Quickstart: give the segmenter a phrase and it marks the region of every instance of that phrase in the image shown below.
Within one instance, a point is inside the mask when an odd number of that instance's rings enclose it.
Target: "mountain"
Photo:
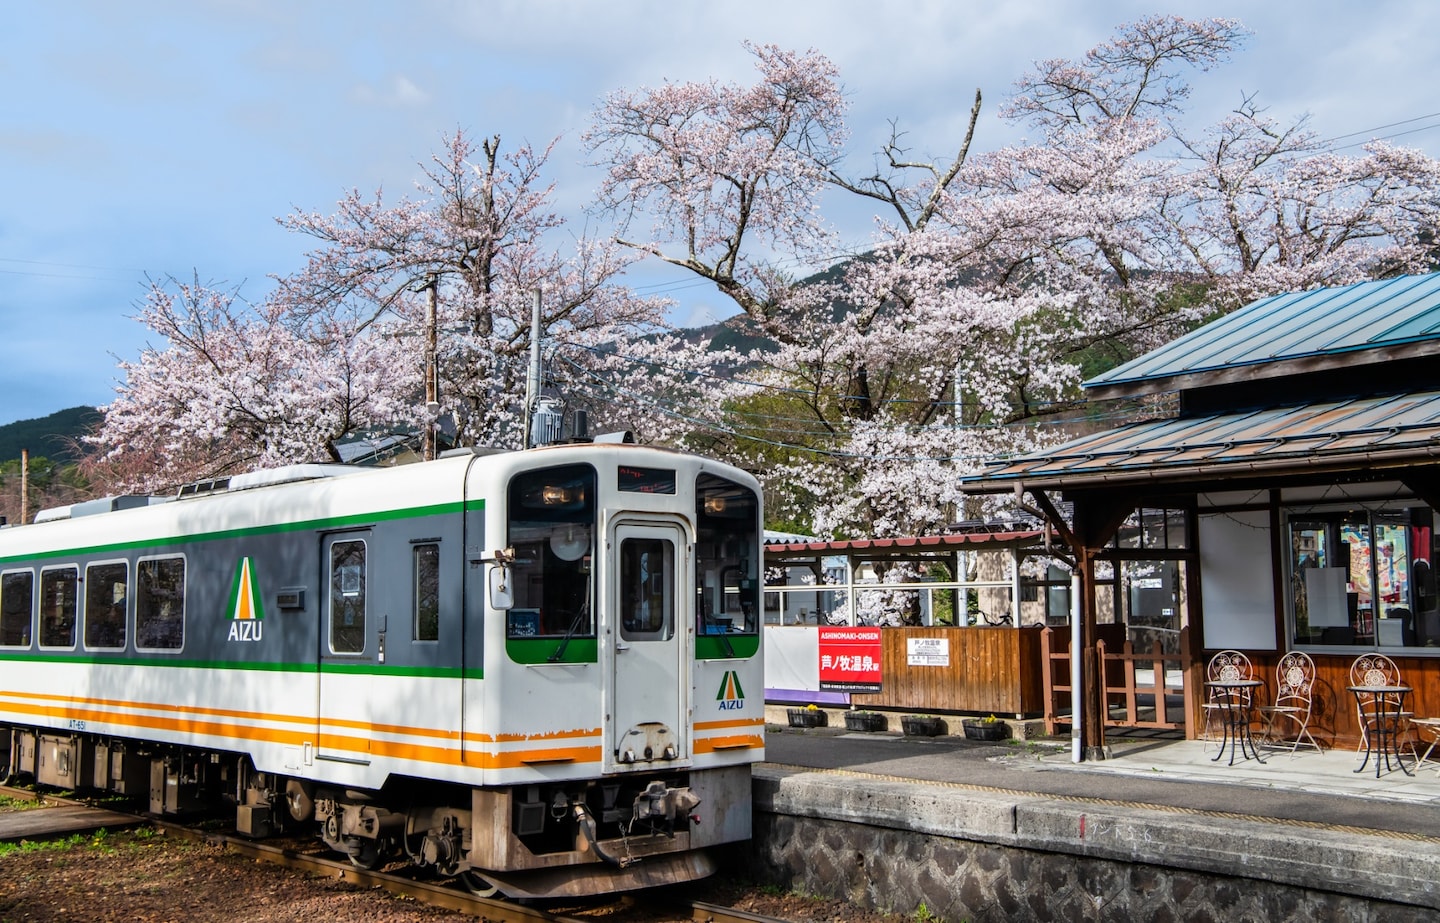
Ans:
[[[21,458],[22,450],[28,450],[32,458],[45,457],[62,464],[70,464],[79,458],[75,446],[81,436],[102,419],[99,413],[94,407],[80,406],[56,412],[46,417],[19,421],[0,426],[0,463]]]

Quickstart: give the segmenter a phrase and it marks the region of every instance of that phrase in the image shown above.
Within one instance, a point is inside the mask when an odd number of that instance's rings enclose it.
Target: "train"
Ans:
[[[690,881],[715,870],[714,848],[750,837],[751,765],[764,758],[761,490],[750,473],[704,457],[599,437],[590,441],[508,451],[461,448],[429,461],[387,467],[297,464],[188,485],[172,495],[113,497],[40,512],[33,523],[0,528],[0,748],[5,774],[67,789],[99,789],[141,799],[158,816],[234,807],[236,831],[254,837],[311,832],[362,869],[402,861],[463,882],[477,893],[536,899],[598,894]]]

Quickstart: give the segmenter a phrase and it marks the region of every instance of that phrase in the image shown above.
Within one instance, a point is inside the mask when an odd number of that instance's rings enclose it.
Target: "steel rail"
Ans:
[[[587,918],[550,913],[537,908],[502,900],[479,898],[452,884],[416,880],[400,875],[359,869],[348,861],[300,852],[293,848],[252,840],[232,834],[203,830],[132,811],[106,807],[111,813],[126,814],[169,835],[217,846],[253,860],[262,861],[316,876],[338,879],[365,889],[381,888],[392,894],[409,898],[428,905],[473,915],[478,919],[495,923],[587,923]],[[666,901],[651,905],[652,909],[674,908],[676,919],[684,918],[705,923],[786,923],[779,919],[703,902],[673,903]],[[82,798],[0,784],[0,793],[14,798],[98,807]],[[628,898],[640,904],[649,903],[643,894],[629,894]]]

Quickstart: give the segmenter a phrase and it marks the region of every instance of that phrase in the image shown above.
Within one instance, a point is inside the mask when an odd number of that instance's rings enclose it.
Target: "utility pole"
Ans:
[[[439,408],[438,397],[437,326],[437,312],[438,288],[436,276],[430,275],[427,286],[427,302],[425,320],[425,400],[426,422],[422,451],[422,460],[433,460],[436,456],[436,428]]]
[[[530,353],[530,359],[527,377],[524,412],[523,448],[532,448],[531,426],[533,414],[537,408],[541,389],[541,292],[537,288],[533,293]]]
[[[954,369],[953,398],[953,424],[956,429],[961,428],[964,424],[962,403],[964,382],[964,370],[963,359],[957,358]]]
[[[29,520],[28,506],[29,502],[29,456],[28,449],[22,449],[21,462],[21,480],[20,525],[28,524]]]

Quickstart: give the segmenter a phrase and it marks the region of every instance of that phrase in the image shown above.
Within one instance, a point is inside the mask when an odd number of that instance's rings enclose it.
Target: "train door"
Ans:
[[[322,542],[322,627],[319,656],[319,704],[317,738],[317,758],[346,762],[369,763],[370,754],[370,697],[371,677],[365,666],[375,662],[376,631],[368,605],[368,578],[369,532],[351,532],[326,535]]]
[[[686,615],[686,603],[693,598],[691,550],[682,524],[672,521],[631,519],[618,522],[612,534],[612,553],[609,557],[610,632],[615,640],[610,646],[609,690],[610,718],[606,725],[606,770],[687,764],[690,754],[689,716],[691,679],[689,673],[693,620]]]

